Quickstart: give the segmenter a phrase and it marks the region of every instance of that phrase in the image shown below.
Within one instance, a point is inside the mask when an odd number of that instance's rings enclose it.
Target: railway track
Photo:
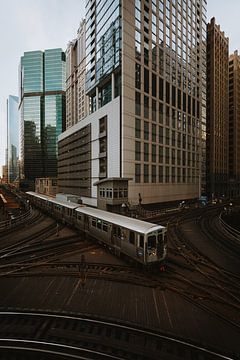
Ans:
[[[197,211],[194,214],[186,215],[176,218],[169,223],[168,232],[168,237],[175,254],[181,257],[183,266],[176,263],[170,263],[170,273],[168,276],[168,288],[182,296],[199,307],[239,329],[240,329],[240,283],[239,278],[224,270],[215,263],[207,256],[199,251],[186,237],[184,233],[181,229],[181,225],[185,222],[193,219],[197,215],[201,215],[201,212]],[[204,213],[207,217],[216,212],[216,209],[209,209]]]
[[[34,312],[31,313],[14,311],[16,312],[0,312],[0,342],[1,354],[5,354],[7,360],[16,359],[12,356],[17,355],[25,356],[24,359],[80,359],[128,359],[130,360],[177,359],[226,360],[237,360],[237,357],[218,353],[215,349],[209,349],[198,345],[189,341],[176,338],[162,334],[154,329],[145,329],[134,326],[131,324],[112,323],[109,319],[95,319],[84,316],[71,316],[55,314],[50,314]]]

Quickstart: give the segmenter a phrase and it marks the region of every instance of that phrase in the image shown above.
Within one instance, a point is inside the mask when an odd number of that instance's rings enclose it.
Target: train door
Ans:
[[[144,263],[145,259],[144,261],[145,256],[144,235],[142,234],[138,234],[137,237],[137,242],[136,253],[137,257],[141,259]]]
[[[121,247],[121,243],[122,233],[121,227],[114,225],[112,227],[111,244],[120,248]]]
[[[89,232],[89,216],[84,214],[84,230],[85,234],[88,234]]]

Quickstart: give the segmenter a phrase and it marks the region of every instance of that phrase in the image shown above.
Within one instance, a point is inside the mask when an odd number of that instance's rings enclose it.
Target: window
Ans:
[[[129,236],[129,242],[134,245],[135,245],[135,233],[132,231],[130,231]]]
[[[156,162],[156,145],[154,144],[152,144],[152,162]]]
[[[159,182],[162,183],[163,183],[164,178],[163,175],[163,166],[159,166]]]
[[[144,96],[144,117],[148,119],[149,117],[149,98],[146,96]]]
[[[144,140],[149,140],[149,123],[145,121],[144,122]]]
[[[152,183],[156,183],[156,166],[154,165],[152,165]]]
[[[99,218],[97,221],[97,228],[101,230],[102,228],[102,222]]]
[[[144,143],[144,161],[147,161],[145,162],[149,161],[149,144],[148,143]]]
[[[141,119],[137,119],[136,117],[135,122],[135,137],[137,138],[141,138]]]
[[[148,71],[145,67],[144,69],[144,92],[149,93],[149,69]]]
[[[152,96],[155,97],[156,97],[156,75],[154,74],[152,74]]]
[[[141,94],[137,92],[135,92],[135,111],[136,115],[142,116],[141,115]]]
[[[144,237],[145,236],[141,235],[139,237],[139,247],[144,248]]]
[[[141,142],[136,141],[135,144],[135,160],[137,161],[141,161]]]
[[[141,65],[137,63],[135,65],[135,86],[137,89],[141,89]]]
[[[145,164],[144,165],[144,183],[148,183],[149,181],[149,166]]]
[[[141,181],[141,165],[139,164],[135,164],[135,181],[136,183],[140,183]]]
[[[103,222],[102,226],[102,230],[106,232],[108,231],[108,224],[104,222]]]

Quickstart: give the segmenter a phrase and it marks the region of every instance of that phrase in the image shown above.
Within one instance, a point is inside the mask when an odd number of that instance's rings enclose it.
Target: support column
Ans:
[[[111,78],[112,82],[112,101],[114,99],[115,95],[115,77],[113,72],[112,75],[112,80]]]

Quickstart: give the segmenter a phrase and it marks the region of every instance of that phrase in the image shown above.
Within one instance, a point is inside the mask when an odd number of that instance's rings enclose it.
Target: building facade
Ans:
[[[35,181],[35,190],[37,193],[55,197],[57,192],[57,178],[36,178]]]
[[[201,190],[202,166],[204,155],[203,147],[206,134],[205,107],[206,37],[206,0],[162,1],[144,1],[136,0],[108,1],[88,0],[86,4],[86,94],[88,98],[88,116],[76,127],[60,136],[60,147],[63,140],[88,125],[91,127],[90,155],[90,198],[97,199],[96,181],[110,178],[117,179],[125,178],[129,179],[128,198],[130,202],[139,202],[139,194],[144,204],[199,197]],[[76,175],[71,173],[72,178]]]
[[[233,53],[235,54],[231,54],[229,60],[229,191],[230,197],[240,197],[240,57],[237,50]]]
[[[20,130],[19,123],[18,101],[18,97],[10,95],[7,101],[7,156],[8,178],[8,182],[11,183],[15,182],[19,180],[19,128]]]
[[[228,194],[229,162],[229,75],[229,41],[216,23],[213,17],[207,28],[207,164],[207,192],[210,197],[217,197]]]
[[[20,145],[21,149],[20,159],[21,171],[21,183],[23,188],[34,188],[34,182],[36,177],[57,177],[57,137],[65,128],[65,80],[66,72],[65,53],[60,49],[49,49],[51,50],[39,51],[25,52],[21,60],[19,72],[20,101],[21,125],[20,131],[21,135]]]
[[[78,122],[86,116],[86,110],[87,108],[85,92],[85,81],[86,59],[86,23],[84,19],[81,23],[77,33],[77,38],[70,42],[67,49],[66,54],[66,129],[72,126]]]

